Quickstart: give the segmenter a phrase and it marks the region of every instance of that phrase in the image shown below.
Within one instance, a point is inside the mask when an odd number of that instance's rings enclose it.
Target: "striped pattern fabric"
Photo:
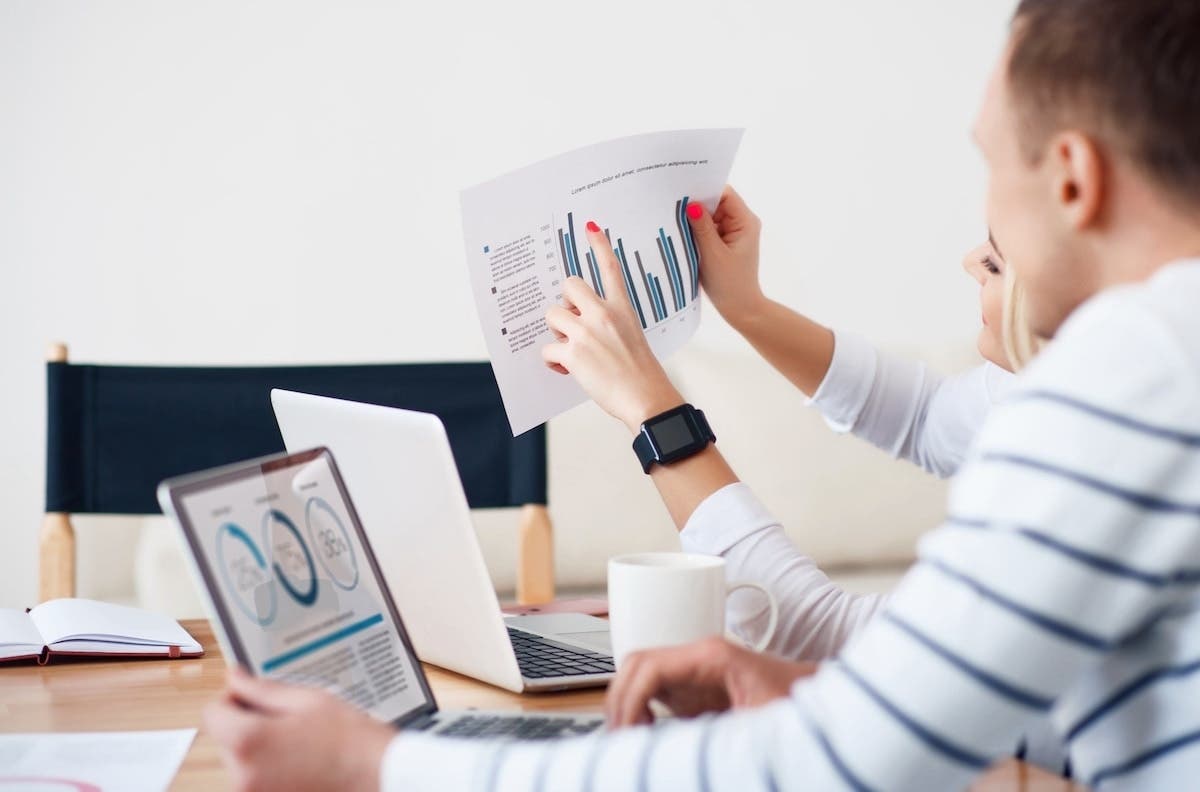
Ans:
[[[1047,716],[1067,745],[1074,777],[1100,790],[1194,789],[1200,776],[1200,370],[1200,267],[1199,260],[1165,267],[1147,284],[1108,291],[1081,307],[988,421],[952,487],[946,523],[921,540],[918,563],[883,608],[815,678],[797,683],[790,697],[762,709],[563,743],[501,746],[400,735],[389,749],[383,774],[385,789],[610,790],[960,789],[995,760],[1011,756],[1028,726]]]

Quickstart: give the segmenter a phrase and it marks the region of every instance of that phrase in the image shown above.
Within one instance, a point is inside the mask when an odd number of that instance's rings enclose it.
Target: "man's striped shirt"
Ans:
[[[1067,746],[1075,776],[1098,789],[1181,789],[1200,785],[1200,381],[1200,260],[1169,265],[1144,284],[1109,290],[1079,308],[988,420],[951,490],[947,521],[920,542],[918,562],[880,612],[815,677],[797,683],[789,697],[763,708],[591,738],[539,745],[457,741],[402,733],[389,748],[382,774],[384,789],[607,790],[959,789],[996,760],[1011,755],[1025,729],[1047,715]]]

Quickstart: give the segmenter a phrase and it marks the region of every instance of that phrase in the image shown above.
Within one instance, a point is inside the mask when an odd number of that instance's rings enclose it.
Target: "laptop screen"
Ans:
[[[329,451],[319,449],[294,455],[277,457],[167,483],[175,516],[182,527],[234,654],[252,673],[329,689],[380,719],[393,722],[435,709],[434,701]]]

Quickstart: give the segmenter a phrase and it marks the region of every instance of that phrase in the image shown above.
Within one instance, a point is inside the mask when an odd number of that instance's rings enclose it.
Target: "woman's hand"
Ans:
[[[392,727],[376,720],[329,693],[317,689],[286,685],[275,681],[252,677],[238,668],[230,672],[226,691],[204,711],[204,729],[217,743],[235,790],[299,792],[337,789],[349,792],[374,792],[380,788],[380,768],[386,748],[396,733]]]
[[[587,224],[588,243],[595,255],[607,298],[601,298],[580,277],[570,277],[563,284],[564,305],[551,307],[545,319],[559,341],[543,348],[543,357],[548,366],[559,373],[571,373],[594,401],[636,433],[645,420],[685,402],[651,350],[628,295],[618,261],[606,236],[593,221]]]
[[[704,290],[720,314],[737,330],[747,317],[753,317],[761,308],[764,298],[758,279],[761,223],[733,188],[727,185],[715,213],[710,216],[699,203],[688,205],[689,219],[701,260],[700,275]]]
[[[634,653],[626,658],[618,675],[610,685],[606,699],[606,716],[610,729],[653,722],[650,701],[658,700],[680,717],[692,717],[707,712],[756,707],[788,695],[795,680],[816,672],[816,664],[792,662],[768,655],[756,653],[719,638],[710,638],[692,644]]]

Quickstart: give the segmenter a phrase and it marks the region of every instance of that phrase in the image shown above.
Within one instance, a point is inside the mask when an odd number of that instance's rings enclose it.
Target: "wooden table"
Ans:
[[[168,661],[60,662],[43,667],[32,665],[0,667],[0,732],[75,731],[114,731],[198,727],[202,708],[222,687],[225,664],[207,620],[183,621],[183,625],[202,645],[207,653],[200,659]],[[478,708],[524,710],[559,710],[597,712],[602,708],[603,691],[595,690],[519,696],[435,667],[425,666],[440,707],[449,709]],[[1011,760],[994,769],[972,788],[976,792],[1075,792],[1081,789],[1045,772]],[[171,788],[176,792],[221,790],[227,785],[215,745],[204,733],[199,733]]]

